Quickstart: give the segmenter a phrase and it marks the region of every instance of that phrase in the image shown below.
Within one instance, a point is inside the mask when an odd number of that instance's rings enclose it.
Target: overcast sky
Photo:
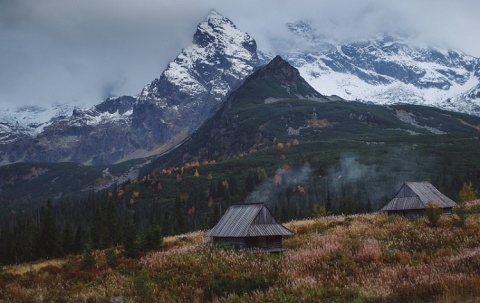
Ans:
[[[256,40],[260,50],[271,50],[270,37],[282,37],[285,23],[305,19],[325,25],[325,20],[334,20],[338,35],[368,32],[383,28],[407,27],[414,30],[426,40],[445,44],[480,58],[480,17],[480,1],[476,0],[354,0],[313,0],[309,1],[257,0],[228,1],[224,0],[136,0],[0,0],[0,108],[29,104],[47,105],[56,102],[74,101],[79,105],[91,106],[99,103],[109,96],[138,94],[144,86],[160,75],[167,65],[183,48],[191,43],[197,24],[203,20],[211,9],[215,9],[235,23],[239,29],[246,31]]]

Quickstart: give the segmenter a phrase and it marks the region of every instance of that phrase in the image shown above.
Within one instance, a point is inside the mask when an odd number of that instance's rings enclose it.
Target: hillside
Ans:
[[[324,96],[315,91],[300,75],[298,71],[277,55],[271,62],[248,77],[238,89],[233,91],[215,116],[210,119],[175,153],[178,157],[168,158],[178,160],[181,155],[184,162],[189,156],[200,160],[223,159],[248,151],[252,148],[261,149],[277,141],[297,139],[310,142],[331,141],[383,143],[383,140],[400,142],[405,139],[409,141],[416,135],[479,135],[480,121],[478,117],[444,111],[436,108],[408,105],[381,106],[344,100],[335,96]]]
[[[88,166],[80,164],[68,162],[54,163],[18,163],[0,167],[0,215],[14,211],[22,210],[35,209],[45,204],[48,199],[55,201],[67,200],[74,201],[82,200],[95,191],[110,187],[115,183],[123,183],[138,176],[139,166],[143,165],[148,159],[134,160],[119,164],[107,166]]]
[[[278,56],[270,63],[247,78],[241,86],[231,94],[219,111],[174,152],[152,161],[151,167],[167,168],[177,166],[181,163],[210,163],[216,160],[215,169],[210,166],[197,168],[201,175],[211,171],[224,171],[227,179],[233,174],[244,180],[247,176],[246,170],[253,170],[259,167],[265,168],[270,181],[276,176],[279,169],[287,165],[297,173],[305,169],[308,173],[302,184],[309,190],[309,198],[313,201],[324,201],[329,192],[339,200],[347,198],[364,207],[370,199],[375,209],[379,209],[404,180],[430,180],[450,196],[454,198],[464,180],[473,180],[476,184],[480,166],[476,152],[480,145],[478,138],[480,122],[478,117],[445,111],[435,108],[411,105],[382,106],[343,100],[334,96],[324,96],[318,93],[299,75],[298,71]],[[278,200],[263,199],[273,207]]]
[[[0,302],[64,301],[68,299],[75,302],[211,302],[270,302],[477,302],[480,298],[480,218],[478,214],[470,215],[464,228],[458,227],[454,217],[441,218],[439,227],[433,229],[425,218],[411,222],[399,217],[389,217],[379,214],[348,216],[332,216],[287,223],[287,227],[295,232],[294,236],[284,239],[284,246],[289,249],[283,254],[275,255],[213,247],[203,233],[199,232],[165,238],[161,250],[149,253],[138,259],[129,259],[122,256],[120,246],[115,250],[97,251],[93,253],[94,259],[87,254],[32,264],[0,267]]]

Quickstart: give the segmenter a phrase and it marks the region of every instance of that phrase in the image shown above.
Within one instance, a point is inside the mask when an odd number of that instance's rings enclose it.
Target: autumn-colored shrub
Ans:
[[[44,272],[49,274],[50,275],[56,275],[60,274],[62,270],[58,267],[53,265],[49,265],[41,269],[41,272]]]
[[[135,294],[136,294],[138,303],[139,302],[151,302],[152,298],[152,283],[148,274],[145,270],[140,270],[137,274],[134,281]]]
[[[105,259],[107,266],[112,267],[113,267],[117,266],[117,262],[118,260],[116,250],[115,248],[110,248],[105,251]]]
[[[95,265],[96,260],[92,249],[90,245],[88,245],[83,255],[83,269],[89,269]]]
[[[439,207],[439,203],[437,202],[429,202],[425,210],[425,213],[429,222],[432,227],[438,227],[441,216],[443,212],[443,210]]]

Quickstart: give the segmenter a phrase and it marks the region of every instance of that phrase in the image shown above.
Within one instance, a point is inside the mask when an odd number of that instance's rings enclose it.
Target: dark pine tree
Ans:
[[[225,195],[225,188],[223,184],[223,182],[220,178],[217,182],[217,194],[216,198],[221,198],[223,199]]]
[[[120,244],[122,240],[121,218],[114,202],[110,201],[107,205],[106,211],[107,215],[107,236],[110,240],[106,241],[109,246],[114,245]]]
[[[230,194],[232,197],[238,195],[239,193],[237,182],[237,178],[235,176],[231,176],[229,179],[229,190]]]
[[[184,203],[180,196],[177,196],[175,200],[174,209],[174,233],[176,234],[180,234],[185,232],[188,231],[187,221],[186,219]]]
[[[36,229],[32,223],[24,216],[20,216],[17,221],[13,234],[14,235],[13,242],[13,252],[15,260],[15,263],[26,262],[30,261],[35,259],[34,256]]]
[[[66,226],[63,231],[62,240],[62,246],[63,254],[67,255],[68,254],[74,253],[75,249],[75,240],[72,227],[71,224],[66,224]]]
[[[245,181],[245,189],[246,193],[251,193],[253,190],[255,186],[255,177],[254,173],[250,172],[249,173]]]
[[[209,193],[209,197],[216,198],[217,196],[217,189],[215,185],[214,181],[212,181],[210,182]]]
[[[83,255],[83,261],[82,268],[86,270],[87,269],[89,269],[94,266],[96,262],[92,247],[91,243],[88,243],[85,248]]]
[[[85,235],[81,227],[81,225],[79,225],[75,233],[74,246],[74,248],[73,252],[79,254],[77,253],[81,253],[84,249],[84,243]]]
[[[372,204],[370,198],[368,198],[367,202],[366,211],[367,213],[371,213],[373,211],[372,206]]]
[[[90,232],[90,239],[92,243],[93,248],[103,249],[107,247],[106,241],[108,241],[107,236],[107,230],[108,226],[107,225],[106,218],[107,214],[105,214],[103,207],[99,205],[96,209],[94,220]]]
[[[331,200],[330,192],[331,191],[327,190],[327,194],[325,208],[327,214],[331,214],[332,209],[332,205]]]
[[[173,228],[172,224],[171,213],[167,211],[165,211],[164,216],[162,222],[162,226],[161,230],[163,235],[165,236],[172,235],[173,233]]]
[[[14,235],[12,231],[8,229],[3,229],[0,235],[0,264],[13,264],[15,261],[13,249],[14,245]]]
[[[162,243],[162,238],[161,231],[159,227],[155,225],[149,225],[146,229],[143,236],[142,243],[142,250],[145,251],[149,251],[156,250],[160,249],[160,247]]]
[[[209,216],[210,218],[208,225],[208,228],[211,228],[215,226],[218,222],[220,218],[220,204],[218,203],[214,203],[216,204],[212,205],[213,210]]]
[[[137,257],[140,253],[138,240],[137,238],[138,234],[136,217],[134,211],[126,215],[123,231],[124,229],[124,238],[123,242],[124,250],[124,254],[126,257],[133,258]]]
[[[61,247],[60,232],[56,221],[54,217],[53,208],[50,200],[48,200],[46,207],[43,208],[41,212],[40,227],[36,243],[37,243],[37,254],[39,258],[49,258],[56,257],[60,255]]]

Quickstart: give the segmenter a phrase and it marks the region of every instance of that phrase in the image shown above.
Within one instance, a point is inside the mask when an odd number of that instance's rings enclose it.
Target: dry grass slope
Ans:
[[[333,216],[286,223],[287,227],[295,232],[295,236],[285,239],[284,244],[288,251],[280,255],[271,255],[257,252],[239,251],[212,247],[202,232],[193,233],[166,238],[162,250],[150,253],[139,259],[124,259],[118,249],[114,262],[104,250],[95,252],[96,264],[88,269],[83,269],[83,256],[72,256],[67,259],[3,268],[0,272],[0,302],[109,302],[114,298],[122,298],[129,302],[352,302],[479,302],[480,295],[480,215],[470,215],[465,228],[460,228],[453,217],[442,218],[439,227],[431,228],[426,220],[408,221],[402,218],[374,214],[349,216]]]

